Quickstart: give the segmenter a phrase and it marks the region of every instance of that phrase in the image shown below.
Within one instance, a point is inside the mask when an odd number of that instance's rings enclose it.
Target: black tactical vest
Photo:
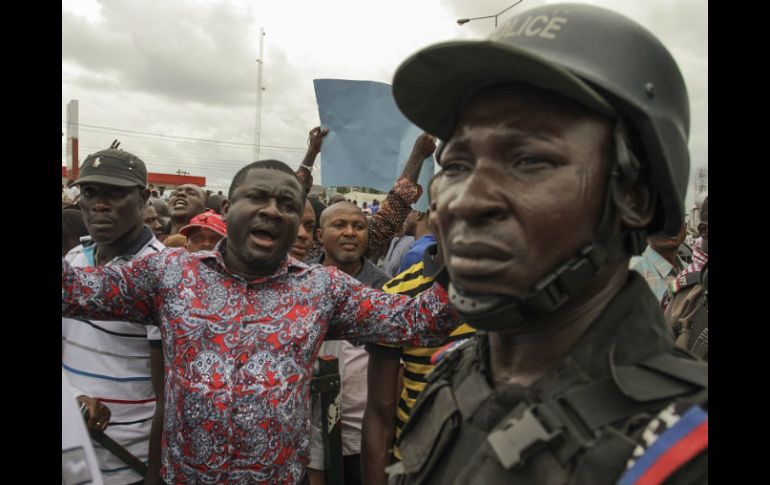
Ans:
[[[614,484],[622,474],[635,449],[643,443],[642,435],[648,423],[662,410],[674,402],[683,410],[697,404],[707,408],[707,365],[674,346],[652,301],[656,317],[652,323],[647,343],[642,338],[639,345],[662,351],[630,362],[616,353],[611,336],[595,332],[581,346],[597,352],[596,359],[605,360],[608,372],[595,372],[592,378],[571,356],[534,385],[527,387],[513,385],[493,390],[486,374],[487,336],[481,333],[444,359],[428,378],[428,384],[420,396],[401,435],[400,448],[404,460],[390,468],[391,484],[527,484],[538,485],[563,484],[586,485]],[[643,322],[635,322],[636,328],[644,328]]]

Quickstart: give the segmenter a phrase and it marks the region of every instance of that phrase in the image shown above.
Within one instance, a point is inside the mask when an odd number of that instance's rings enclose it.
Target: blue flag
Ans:
[[[415,141],[423,131],[405,118],[398,109],[392,94],[390,85],[378,82],[329,79],[316,79],[314,83],[321,126],[330,130],[322,145],[321,160],[321,180],[324,186],[364,186],[387,192],[392,187],[410,155]],[[423,195],[413,208],[424,212],[427,208],[427,185],[434,172],[434,164],[430,161],[423,163],[418,182],[423,188]]]

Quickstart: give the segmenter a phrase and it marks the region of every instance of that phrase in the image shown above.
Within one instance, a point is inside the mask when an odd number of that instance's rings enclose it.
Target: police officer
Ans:
[[[400,109],[415,124],[444,141],[438,157],[442,170],[437,191],[438,238],[446,256],[444,271],[438,275],[464,320],[479,330],[476,337],[444,359],[431,375],[401,435],[402,461],[390,467],[391,483],[469,484],[628,484],[653,478],[678,483],[701,483],[707,472],[707,365],[676,347],[656,300],[641,276],[628,270],[629,257],[642,251],[647,234],[676,234],[681,227],[688,172],[689,105],[684,81],[672,56],[652,34],[629,19],[605,9],[579,4],[556,4],[534,8],[513,17],[484,41],[454,41],[426,47],[405,61],[394,75],[393,92]]]

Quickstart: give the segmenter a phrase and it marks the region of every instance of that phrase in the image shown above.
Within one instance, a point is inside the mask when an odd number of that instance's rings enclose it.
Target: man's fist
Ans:
[[[433,136],[427,133],[423,133],[417,138],[413,147],[413,151],[412,153],[413,157],[418,157],[420,161],[424,160],[434,152],[436,148],[435,140]]]
[[[323,138],[328,134],[329,130],[326,128],[314,127],[316,128],[311,129],[309,133],[308,144],[310,148],[316,151],[320,151],[323,142]]]
[[[107,427],[109,423],[111,415],[110,409],[105,405],[94,398],[85,395],[81,395],[76,398],[79,405],[83,406],[84,404],[87,412],[87,428],[90,433],[99,432],[103,432]]]

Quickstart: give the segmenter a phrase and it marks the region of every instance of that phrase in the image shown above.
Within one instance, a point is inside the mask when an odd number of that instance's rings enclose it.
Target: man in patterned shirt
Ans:
[[[165,364],[165,418],[163,430],[163,479],[169,483],[296,483],[302,479],[308,459],[309,409],[309,385],[312,366],[323,338],[342,338],[398,344],[430,345],[443,340],[459,321],[456,311],[448,304],[445,290],[436,284],[415,299],[371,289],[335,268],[304,264],[286,255],[296,236],[306,196],[294,172],[284,163],[272,160],[251,163],[236,174],[223,207],[229,234],[214,250],[191,253],[174,249],[117,267],[73,268],[63,261],[62,288],[62,315],[118,319],[160,326]]]

